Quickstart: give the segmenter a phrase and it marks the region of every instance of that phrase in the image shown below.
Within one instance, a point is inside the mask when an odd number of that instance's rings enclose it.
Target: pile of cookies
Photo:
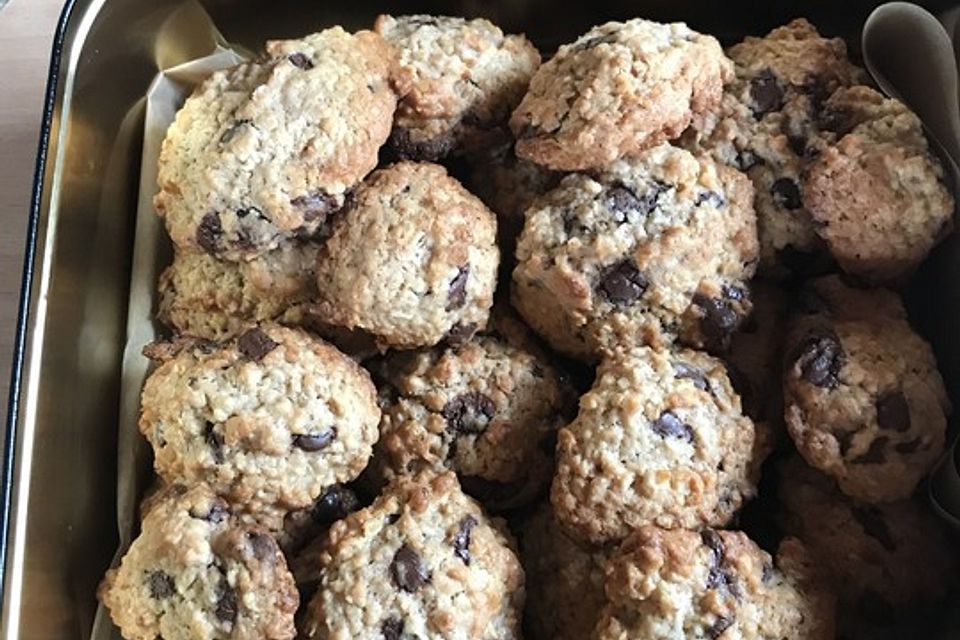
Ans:
[[[903,614],[937,606],[956,578],[956,558],[946,534],[916,493],[945,447],[949,402],[930,347],[910,326],[896,288],[950,230],[954,202],[914,113],[871,88],[840,42],[801,19],[728,48],[686,26],[637,19],[595,27],[545,61],[532,43],[487,21],[416,15],[378,18],[371,30],[352,33],[336,27],[296,40],[268,42],[263,57],[211,75],[182,106],[163,143],[155,203],[175,246],[175,259],[159,280],[158,317],[174,334],[144,350],[157,363],[143,389],[139,428],[153,449],[157,485],[142,502],[140,534],[101,585],[100,598],[128,639],[628,639],[803,639],[875,637]]]

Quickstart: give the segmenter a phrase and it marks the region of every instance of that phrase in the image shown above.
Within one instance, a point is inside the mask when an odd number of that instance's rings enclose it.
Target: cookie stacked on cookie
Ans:
[[[100,596],[125,638],[425,639],[817,639],[873,633],[878,601],[893,617],[946,596],[955,564],[949,542],[914,494],[944,449],[949,402],[929,345],[913,330],[897,293],[862,285],[901,282],[949,229],[953,203],[915,115],[871,88],[840,42],[801,19],[728,48],[681,23],[663,24],[638,18],[595,26],[542,62],[534,44],[481,18],[382,15],[367,31],[326,30],[300,39],[269,42],[260,58],[214,74],[189,97],[167,132],[160,158],[156,205],[176,250],[160,280],[157,316],[174,334],[144,349],[155,363],[141,396],[140,431],[153,449],[156,487],[143,501],[140,534],[102,584]],[[858,283],[837,276],[803,279],[838,266]]]

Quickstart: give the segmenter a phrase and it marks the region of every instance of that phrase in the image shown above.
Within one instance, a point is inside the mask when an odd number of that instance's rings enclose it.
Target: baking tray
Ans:
[[[0,638],[62,639],[87,638],[96,608],[94,590],[116,547],[116,461],[117,421],[143,120],[143,97],[157,70],[206,54],[212,47],[210,35],[172,22],[183,0],[67,0],[54,38],[29,219],[0,489],[0,569],[3,575]],[[267,37],[293,37],[337,23],[355,29],[370,25],[378,12],[427,12],[489,17],[508,31],[524,31],[546,52],[603,20],[641,16],[659,20],[685,20],[696,29],[715,34],[727,44],[747,33],[761,34],[791,18],[805,15],[827,34],[847,36],[855,53],[858,30],[876,2],[713,2],[600,0],[557,8],[555,1],[397,1],[205,0],[200,2],[229,41],[257,50]],[[941,246],[908,291],[912,316],[935,346],[955,406],[960,406],[960,334],[955,330],[960,303],[960,247],[956,237]],[[951,6],[951,2],[923,2],[935,14]]]

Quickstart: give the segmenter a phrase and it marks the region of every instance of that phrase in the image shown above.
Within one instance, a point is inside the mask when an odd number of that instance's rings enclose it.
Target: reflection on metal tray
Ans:
[[[116,547],[116,423],[130,271],[134,205],[137,195],[144,94],[157,69],[206,54],[212,47],[209,34],[171,25],[169,18],[183,0],[68,0],[54,45],[31,214],[4,465],[3,617],[1,638],[59,639],[87,638],[95,608],[95,588]],[[826,33],[854,36],[875,2],[819,3],[782,2],[774,3],[598,0],[557,10],[555,3],[544,0],[493,1],[303,2],[296,0],[207,0],[203,4],[227,39],[257,50],[266,38],[294,36],[337,23],[354,28],[369,26],[379,11],[485,15],[511,31],[524,31],[546,52],[596,23],[639,15],[660,20],[682,20],[729,43],[748,33],[761,34],[795,16],[807,16]],[[957,241],[944,245],[922,274],[911,295],[912,311],[937,348],[955,403],[960,406],[960,339],[944,320],[960,309],[960,290],[944,290],[944,283],[957,281]],[[950,2],[921,3],[938,12]]]

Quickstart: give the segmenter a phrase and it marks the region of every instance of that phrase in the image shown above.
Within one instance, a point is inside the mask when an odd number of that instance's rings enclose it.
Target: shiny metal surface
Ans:
[[[87,637],[95,607],[95,588],[115,548],[115,453],[119,379],[128,286],[133,212],[139,168],[143,94],[158,68],[207,53],[209,42],[172,17],[181,0],[76,0],[68,5],[51,74],[48,113],[38,166],[33,246],[26,264],[21,363],[16,363],[12,404],[11,486],[0,638],[67,639]],[[555,2],[410,1],[303,2],[296,0],[210,0],[204,3],[227,38],[256,50],[265,38],[299,35],[337,22],[352,27],[368,26],[379,11],[453,13],[490,16],[509,30],[524,30],[546,51],[598,22],[640,14],[657,19],[683,19],[728,41],[745,32],[760,33],[791,17],[805,14],[829,33],[854,34],[874,2],[846,2],[841,13],[833,3],[767,3],[759,10],[754,3],[725,3],[597,1],[557,10]],[[960,287],[944,293],[943,284],[960,271],[960,248],[952,241],[924,273],[927,286],[915,287],[914,305],[936,343],[955,401],[960,400],[960,339],[945,309],[960,310]],[[924,3],[936,10],[948,3]]]

